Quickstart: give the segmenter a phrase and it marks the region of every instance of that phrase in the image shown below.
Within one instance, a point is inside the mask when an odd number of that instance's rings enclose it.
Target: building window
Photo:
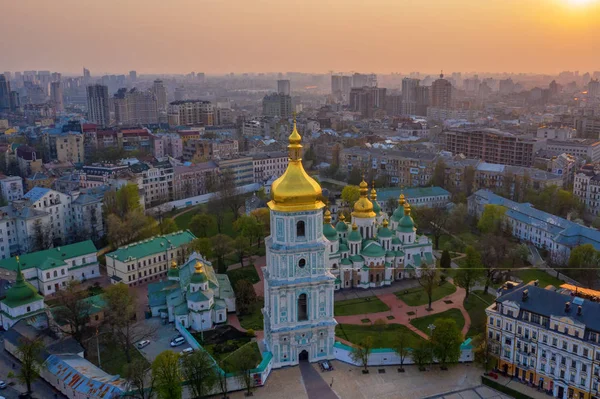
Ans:
[[[303,258],[299,260],[298,265],[300,268],[304,268],[306,264],[306,260]]]
[[[296,226],[297,230],[297,237],[305,237],[305,222],[303,221],[298,221]]]
[[[298,298],[298,321],[304,321],[308,320],[307,303],[307,295],[305,294],[301,294]]]

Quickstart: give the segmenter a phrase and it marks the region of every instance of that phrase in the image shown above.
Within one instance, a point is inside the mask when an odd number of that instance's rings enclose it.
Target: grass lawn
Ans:
[[[525,269],[512,272],[511,275],[518,277],[527,283],[533,280],[539,280],[539,286],[544,288],[548,285],[552,285],[558,288],[560,285],[564,284],[564,281],[558,279],[552,275],[548,274],[544,270],[536,269]]]
[[[103,343],[101,337],[100,348],[101,365],[98,365],[98,358],[96,349],[95,338],[89,341],[88,349],[86,352],[86,359],[98,366],[109,374],[116,375],[125,375],[127,363],[125,353],[121,348],[111,344]],[[130,351],[132,359],[131,361],[140,360],[146,363],[148,368],[150,365],[140,352],[133,346]]]
[[[423,288],[419,286],[406,290],[398,291],[394,293],[398,298],[410,306],[416,306],[423,305],[428,303],[428,297]],[[432,297],[432,302],[436,302],[435,301],[452,294],[456,291],[456,287],[448,282],[446,282],[441,285],[437,287],[433,290]]]
[[[197,214],[204,213],[208,213],[206,205],[199,205],[201,206],[194,207],[182,214],[176,217],[174,220],[177,226],[181,229],[188,229],[191,219]],[[222,233],[232,237],[234,237],[238,234],[233,230],[233,222],[234,220],[232,212],[229,211],[225,213],[224,221],[222,227]],[[219,234],[217,229],[216,220],[212,226],[207,232],[207,236],[210,237]]]
[[[334,311],[335,316],[342,316],[373,313],[381,312],[390,310],[389,307],[375,296],[360,298],[340,301],[336,301]]]
[[[229,270],[226,272],[229,278],[232,286],[235,288],[236,282],[243,279],[248,280],[252,285],[260,281],[258,274],[254,266],[247,265],[246,267]]]
[[[238,317],[241,325],[244,329],[262,330],[264,329],[263,315],[261,311],[264,305],[264,298],[260,297],[258,301],[253,305],[250,313],[246,315],[239,315]]]
[[[472,291],[468,299],[464,301],[464,306],[468,313],[471,319],[471,326],[468,331],[467,337],[473,337],[481,333],[485,333],[485,326],[487,319],[485,312],[485,309],[494,302],[495,296],[491,294],[486,294],[482,291]]]
[[[336,336],[358,345],[365,337],[369,336],[373,337],[375,347],[380,348],[389,348],[393,347],[399,333],[403,331],[407,333],[410,347],[415,347],[418,342],[422,340],[421,337],[403,325],[399,324],[389,324],[382,326],[380,330],[371,325],[362,325],[340,324],[336,326]]]
[[[444,312],[430,315],[411,320],[410,323],[418,329],[429,335],[429,331],[428,326],[434,323],[436,319],[443,318],[449,318],[455,320],[457,325],[460,330],[464,327],[465,321],[460,310],[456,309],[450,309]]]
[[[236,372],[236,366],[239,362],[235,361],[241,356],[252,356],[255,360],[255,367],[259,364],[262,358],[257,342],[252,342],[250,337],[241,339],[231,340],[221,344],[204,345],[205,350],[218,362],[225,361],[225,368],[227,372]]]

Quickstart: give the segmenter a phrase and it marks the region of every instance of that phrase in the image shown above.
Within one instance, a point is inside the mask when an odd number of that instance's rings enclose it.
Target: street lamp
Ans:
[[[428,327],[428,328],[430,332],[430,369],[432,368],[433,358],[433,346],[432,341],[433,331],[434,331],[436,327],[434,324],[430,324]]]

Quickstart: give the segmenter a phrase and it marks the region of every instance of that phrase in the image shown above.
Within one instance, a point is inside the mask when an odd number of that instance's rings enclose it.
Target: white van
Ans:
[[[181,345],[185,343],[185,338],[181,337],[178,337],[176,338],[170,342],[170,346],[172,347],[176,347]]]
[[[189,347],[181,351],[180,353],[181,356],[187,355],[193,353],[193,348]]]

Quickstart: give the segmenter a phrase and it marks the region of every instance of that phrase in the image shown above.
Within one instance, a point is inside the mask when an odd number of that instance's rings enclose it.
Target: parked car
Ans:
[[[181,345],[185,343],[186,342],[184,338],[183,337],[179,337],[177,338],[176,338],[170,342],[170,346],[172,347],[176,347]]]
[[[8,386],[6,382],[0,380],[0,389],[4,389],[8,387],[6,386]]]
[[[180,355],[185,356],[183,355],[187,355],[193,353],[193,348],[189,347],[185,349],[180,352]]]
[[[137,348],[140,349],[141,349],[149,345],[150,343],[150,341],[148,340],[144,340],[137,343]]]

